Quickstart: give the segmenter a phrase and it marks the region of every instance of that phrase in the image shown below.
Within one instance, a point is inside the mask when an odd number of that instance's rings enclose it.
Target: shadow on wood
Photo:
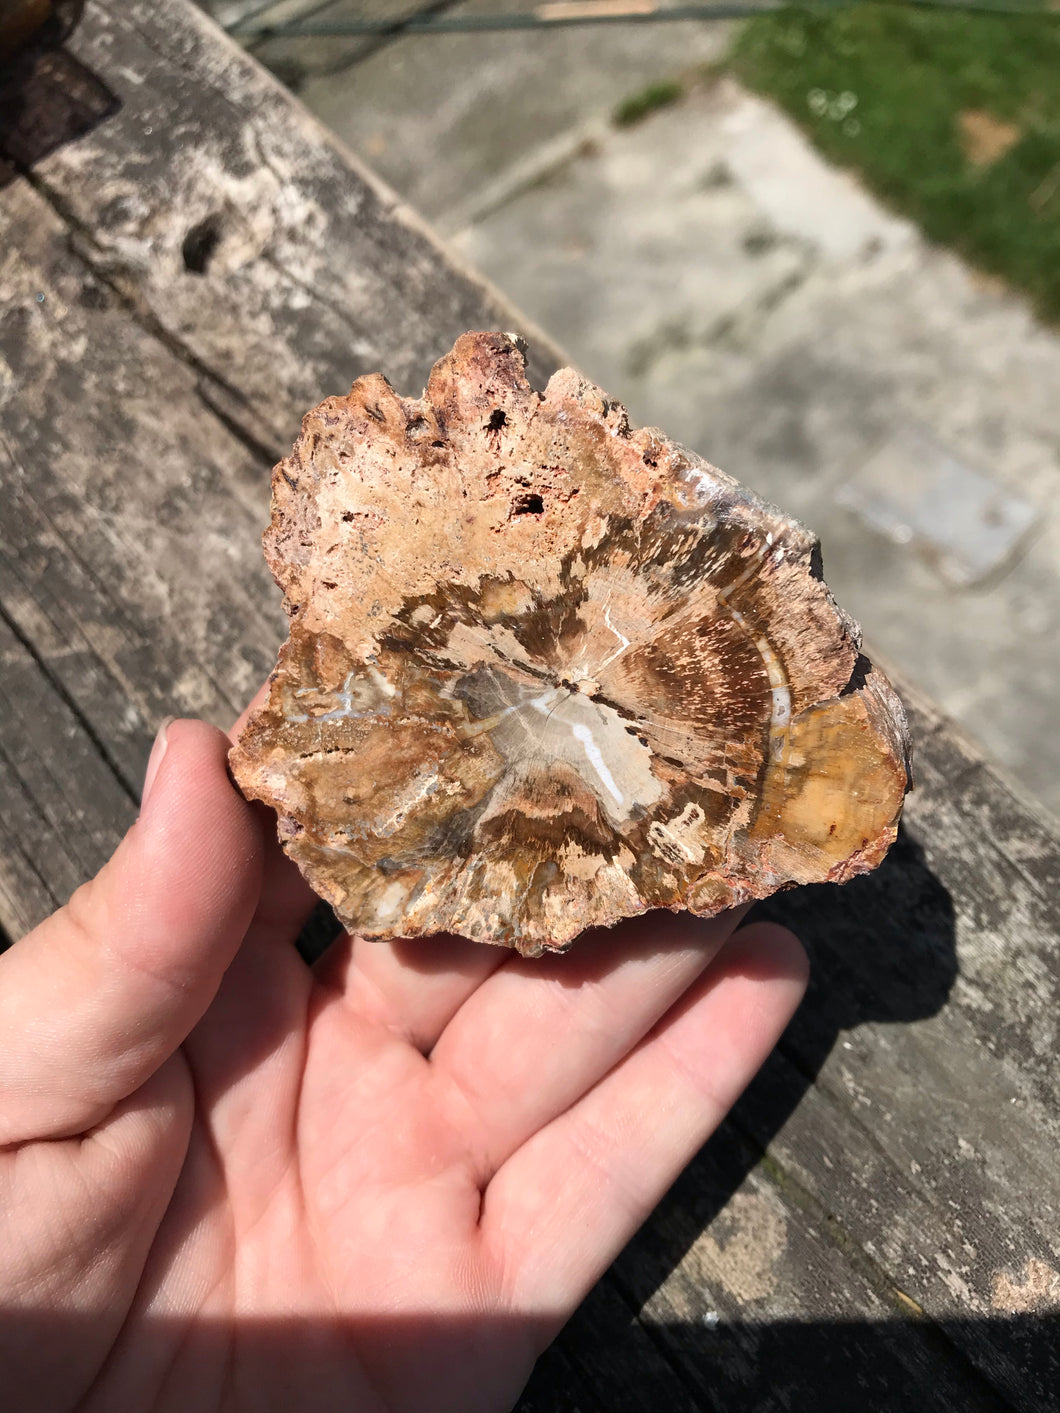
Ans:
[[[725,1321],[710,1327],[649,1326],[648,1337],[671,1349],[678,1344],[686,1351],[676,1379],[671,1361],[645,1359],[631,1321],[600,1323],[594,1292],[539,1362],[516,1413],[637,1413],[710,1413],[714,1410],[744,1410],[748,1413],[977,1413],[1055,1413],[1055,1391],[1039,1376],[1060,1336],[1060,1314],[1016,1315],[946,1321],[933,1325],[907,1318],[840,1321]],[[1002,1395],[958,1354],[960,1347],[981,1337],[1007,1346],[1026,1373],[1026,1396],[1017,1404]]]
[[[628,1341],[624,1329],[632,1311],[644,1311],[644,1324],[653,1329],[669,1283],[690,1250],[744,1187],[779,1187],[788,1206],[806,1206],[807,1225],[829,1227],[830,1217],[811,1193],[794,1190],[784,1170],[763,1155],[814,1085],[815,1078],[843,1033],[864,1023],[907,1023],[931,1017],[944,1007],[957,974],[953,905],[948,891],[932,871],[917,840],[905,828],[880,870],[840,887],[825,885],[796,889],[760,903],[754,915],[781,921],[799,934],[811,958],[811,982],[805,1001],[781,1042],[728,1119],[685,1172],[588,1301],[571,1336],[582,1360],[587,1319],[599,1347],[607,1341],[592,1310],[612,1299],[616,1312],[609,1321],[616,1341]],[[714,1310],[709,1288],[689,1296],[689,1324],[672,1326],[681,1336],[666,1340],[672,1365],[698,1367],[705,1380],[718,1359],[735,1370],[753,1366],[753,1337],[767,1342],[770,1328],[741,1320],[741,1300],[731,1298],[722,1318]],[[772,1375],[767,1364],[745,1394],[729,1390],[719,1403],[724,1408],[892,1407],[873,1395],[865,1401],[851,1359],[836,1356],[829,1375],[829,1397],[821,1399],[819,1360],[797,1353],[798,1326],[776,1336],[793,1342],[787,1375],[788,1402],[764,1399]],[[922,1345],[941,1385],[960,1376],[964,1357],[948,1351],[937,1327],[926,1321],[911,1324],[906,1338]],[[856,1266],[859,1286],[899,1313],[899,1298],[868,1260],[851,1247],[844,1258]],[[812,1304],[842,1304],[841,1275],[825,1261],[817,1274],[817,1290],[802,1292]],[[849,1345],[855,1352],[868,1340],[867,1367],[896,1358],[890,1339],[868,1326]],[[648,1407],[650,1403],[615,1403],[609,1394],[604,1407]],[[827,1232],[826,1246],[844,1242],[839,1229]],[[618,1342],[610,1347],[611,1363],[621,1355]],[[887,1389],[895,1380],[880,1374],[878,1384]],[[712,1314],[717,1326],[709,1329],[701,1321]],[[974,1387],[982,1376],[968,1371]]]
[[[935,1015],[946,1002],[957,973],[953,902],[948,890],[931,869],[916,838],[903,825],[894,846],[878,870],[840,887],[819,884],[778,895],[759,905],[755,915],[781,921],[798,933],[811,956],[812,972],[808,995],[784,1043],[814,1075],[834,1042],[838,1031],[868,1022],[907,1023]]]
[[[691,1241],[716,1218],[802,1100],[843,1031],[867,1022],[906,1023],[935,1015],[944,1005],[957,974],[953,905],[947,890],[932,872],[917,841],[904,828],[880,869],[843,886],[819,885],[795,889],[759,904],[750,916],[783,922],[799,935],[811,958],[811,979],[806,998],[781,1041],[726,1122],[663,1201],[660,1216],[668,1206],[682,1221],[665,1225],[668,1231],[684,1230]],[[678,1265],[687,1249],[679,1240],[665,1253],[670,1267]],[[653,1289],[639,1284],[631,1292],[639,1306],[649,1298]],[[625,1277],[636,1263],[624,1262]]]
[[[751,916],[782,922],[798,934],[811,958],[811,978],[806,997],[776,1050],[702,1155],[716,1172],[728,1172],[728,1182],[711,1182],[716,1207],[712,1213],[696,1202],[700,1230],[718,1213],[798,1105],[843,1032],[868,1022],[907,1023],[934,1016],[945,1005],[957,973],[953,904],[948,891],[931,870],[917,841],[904,829],[879,870],[842,886],[818,885],[795,889],[760,903]],[[687,1176],[674,1188],[674,1194],[696,1178]]]
[[[62,47],[80,17],[84,0],[60,0],[37,33],[0,68],[0,188],[60,146],[89,131],[118,108],[118,101],[104,83]]]

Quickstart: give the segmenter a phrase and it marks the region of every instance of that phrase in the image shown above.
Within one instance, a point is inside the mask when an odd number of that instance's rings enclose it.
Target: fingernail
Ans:
[[[171,716],[161,723],[152,748],[146,770],[141,801],[141,809],[147,806],[149,796],[166,752],[168,744],[168,728],[176,718]]]

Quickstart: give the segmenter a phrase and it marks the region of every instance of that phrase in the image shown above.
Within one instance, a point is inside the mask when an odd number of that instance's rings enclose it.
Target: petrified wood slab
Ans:
[[[276,468],[266,554],[292,622],[265,705],[248,722],[231,759],[242,789],[276,807],[284,847],[349,928],[376,939],[448,931],[534,953],[566,946],[581,930],[660,906],[707,915],[797,882],[843,881],[878,864],[894,838],[908,779],[905,715],[892,689],[860,654],[858,627],[837,608],[819,573],[816,540],[804,529],[653,429],[632,430],[623,409],[570,369],[554,375],[543,394],[529,387],[519,342],[503,334],[467,334],[433,370],[423,400],[402,399],[380,375],[358,379],[348,396],[329,398],[306,416],[294,453]]]

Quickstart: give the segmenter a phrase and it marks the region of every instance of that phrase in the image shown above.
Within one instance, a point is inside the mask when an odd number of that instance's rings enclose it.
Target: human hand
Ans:
[[[0,1353],[6,1410],[357,1410],[499,1410],[512,1406],[538,1355],[729,1108],[772,1047],[805,989],[805,956],[792,935],[771,924],[736,929],[734,913],[709,921],[657,913],[579,941],[570,955],[531,960],[452,937],[381,945],[343,938],[311,969],[292,944],[315,899],[276,843],[270,819],[244,801],[226,777],[227,738],[199,722],[178,721],[154,748],[141,816],[101,874],[0,959]]]

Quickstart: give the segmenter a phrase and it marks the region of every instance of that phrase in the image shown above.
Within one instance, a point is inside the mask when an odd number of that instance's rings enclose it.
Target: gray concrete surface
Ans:
[[[728,42],[722,26],[677,25],[569,30],[552,35],[410,36],[377,48],[343,71],[308,78],[301,97],[571,354],[580,368],[627,402],[634,420],[660,426],[803,519],[822,536],[828,582],[864,626],[870,648],[929,693],[1048,808],[1060,813],[1060,738],[1055,730],[1060,632],[1060,336],[1035,324],[1022,300],[926,242],[818,156],[786,119],[727,79],[692,82],[682,100],[625,129],[609,122],[615,103],[660,76],[701,73]]]
[[[727,43],[725,26],[677,21],[656,26],[611,26],[560,29],[554,32],[412,35],[387,44],[349,69],[309,78],[299,89],[301,99],[356,151],[369,160],[422,215],[449,228],[526,159],[558,142],[560,151],[589,119],[608,114],[618,102],[654,81],[721,58]],[[446,9],[452,15],[531,9],[525,0],[469,0]]]

